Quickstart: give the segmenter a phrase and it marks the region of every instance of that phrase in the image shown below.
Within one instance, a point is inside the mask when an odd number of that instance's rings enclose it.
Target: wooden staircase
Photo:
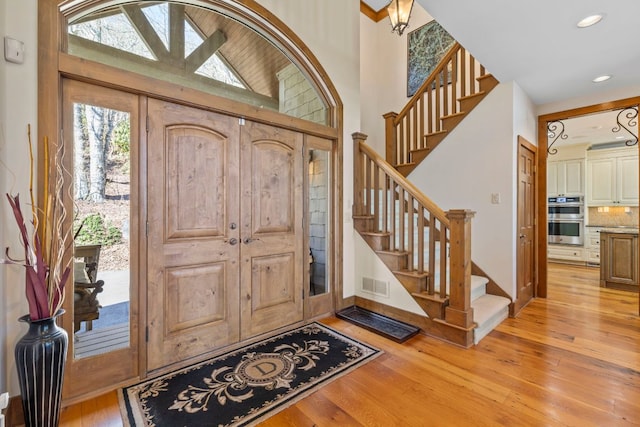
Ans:
[[[471,223],[474,213],[468,210],[443,211],[405,177],[441,143],[444,139],[464,118],[499,82],[464,49],[456,43],[401,112],[386,114],[386,160],[365,144],[366,134],[354,133],[354,227],[429,318],[420,325],[431,334],[451,342],[467,347],[477,342],[508,316],[510,298],[499,286],[484,274],[471,260]]]
[[[365,143],[366,135],[357,132],[354,137],[354,196],[353,215],[354,227],[428,316],[425,322],[430,322],[429,333],[456,344],[467,347],[477,342],[497,324],[507,317],[510,300],[504,296],[487,294],[487,286],[500,289],[489,279],[471,272],[483,273],[471,262],[471,223],[474,213],[468,210],[452,210],[445,212],[423,194],[410,182]]]
[[[490,91],[498,85],[498,81],[459,44],[455,43],[442,60],[400,113],[385,113],[386,161],[395,167],[403,176],[407,176],[420,162],[426,158],[463,119],[471,111],[479,104]]]

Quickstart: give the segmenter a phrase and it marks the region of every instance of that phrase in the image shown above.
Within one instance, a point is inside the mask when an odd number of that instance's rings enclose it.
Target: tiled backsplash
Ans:
[[[639,221],[639,207],[629,207],[627,208],[618,206],[616,207],[588,207],[588,219],[587,224],[591,225],[608,226],[627,226],[638,227]],[[626,208],[630,212],[625,212]]]

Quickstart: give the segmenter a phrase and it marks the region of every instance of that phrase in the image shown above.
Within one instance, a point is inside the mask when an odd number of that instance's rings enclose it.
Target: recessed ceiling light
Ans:
[[[586,17],[577,23],[578,28],[584,28],[589,27],[596,24],[602,20],[604,16],[601,14],[595,14]]]
[[[592,80],[595,83],[603,82],[610,79],[611,77],[611,75],[603,75],[597,77]]]

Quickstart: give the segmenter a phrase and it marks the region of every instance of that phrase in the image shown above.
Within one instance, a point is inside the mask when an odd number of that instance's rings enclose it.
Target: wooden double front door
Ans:
[[[147,370],[152,371],[303,319],[303,134],[211,112],[157,100],[148,99],[148,182],[147,345]]]

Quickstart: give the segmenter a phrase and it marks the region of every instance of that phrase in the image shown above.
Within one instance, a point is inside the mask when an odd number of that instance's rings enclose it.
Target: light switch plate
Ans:
[[[500,193],[492,193],[491,196],[491,203],[494,204],[500,204],[501,202],[501,198]]]
[[[20,41],[7,36],[4,36],[4,48],[5,60],[9,62],[20,64],[24,63],[24,43]]]

